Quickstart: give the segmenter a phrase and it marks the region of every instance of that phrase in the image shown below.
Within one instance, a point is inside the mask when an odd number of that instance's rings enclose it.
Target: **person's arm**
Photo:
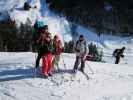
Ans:
[[[51,33],[47,33],[47,37],[45,34],[45,37],[46,41],[52,41],[52,38]]]
[[[80,51],[77,47],[79,41],[77,41],[74,47],[74,51],[76,52],[80,52]]]
[[[61,40],[58,41],[60,52],[63,52],[64,51],[63,48]]]
[[[38,44],[42,39],[42,35],[40,35],[38,39],[36,41]]]
[[[123,51],[120,56],[123,58],[124,58],[124,56]]]
[[[121,57],[124,58],[124,55],[122,53]]]
[[[118,49],[115,49],[112,55],[115,56],[116,56],[117,50]]]
[[[86,57],[88,53],[86,42],[86,40],[84,44],[85,48],[84,46],[85,51],[83,55],[83,59],[86,60]]]
[[[86,41],[85,42],[85,53],[86,55],[89,51],[88,52]]]

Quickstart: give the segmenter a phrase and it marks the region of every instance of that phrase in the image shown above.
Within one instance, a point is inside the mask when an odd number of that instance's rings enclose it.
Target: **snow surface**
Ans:
[[[71,70],[73,67],[75,59],[75,54],[62,54],[60,64],[60,71],[55,73],[53,77],[47,79],[39,78],[33,78],[33,72],[36,54],[30,52],[26,53],[8,53],[0,52],[0,100],[133,100],[133,41],[133,37],[120,37],[108,35],[101,35],[99,38],[95,33],[95,31],[90,28],[85,28],[80,25],[77,25],[76,31],[78,35],[83,34],[85,37],[88,43],[92,42],[97,44],[98,48],[103,51],[104,55],[103,60],[107,63],[86,62],[86,66],[85,70],[89,77],[88,81],[85,76],[80,72],[77,73],[75,77],[71,74]],[[66,17],[61,17],[55,14],[49,10],[47,4],[46,6],[45,0],[28,0],[33,7],[37,4],[37,9],[32,9],[29,11],[25,11],[21,8],[26,0],[0,0],[0,20],[3,20],[3,18],[8,18],[7,14],[9,14],[11,18],[19,23],[26,23],[28,18],[32,25],[36,20],[43,20],[45,24],[49,24],[49,30],[53,36],[57,34],[61,37],[62,41],[69,41],[72,39],[70,27],[70,23],[64,18]],[[113,64],[115,59],[111,56],[114,49],[123,47],[124,45],[126,48],[124,55],[126,56],[122,59],[120,64],[118,65]],[[90,67],[94,70],[94,74],[91,72]],[[74,38],[77,39],[77,37]]]
[[[46,79],[40,78],[42,77],[33,78],[33,71],[36,54],[29,52],[25,53],[2,53],[1,51],[0,56],[0,100],[133,100],[133,69],[132,65],[124,64],[117,65],[113,64],[106,63],[86,62],[85,72],[86,72],[89,77],[88,81],[85,76],[80,72],[77,73],[75,77],[71,74],[71,71],[73,67],[75,59],[75,55],[73,54],[62,54],[60,64],[60,70],[59,72],[55,72],[53,77]],[[90,67],[94,70],[94,74],[91,72]],[[66,65],[63,64],[65,63]]]

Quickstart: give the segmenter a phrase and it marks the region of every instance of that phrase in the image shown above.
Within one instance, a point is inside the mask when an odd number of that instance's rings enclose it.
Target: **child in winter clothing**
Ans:
[[[58,68],[59,71],[59,65],[58,64],[60,60],[60,55],[63,50],[61,41],[57,35],[55,35],[53,40],[54,52],[54,58],[53,65],[56,65]]]
[[[76,55],[76,59],[74,67],[74,72],[76,72],[81,61],[81,67],[80,69],[83,73],[84,72],[85,64],[85,60],[87,52],[87,49],[86,42],[83,35],[80,35],[79,39],[76,43],[75,49]]]

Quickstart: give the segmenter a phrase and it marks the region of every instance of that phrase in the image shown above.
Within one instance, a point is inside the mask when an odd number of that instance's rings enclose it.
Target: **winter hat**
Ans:
[[[48,29],[48,25],[44,25],[43,27],[44,31],[46,29]]]
[[[56,35],[55,34],[54,39],[59,40],[60,40],[60,39],[58,35]]]
[[[84,36],[82,35],[78,36],[81,38],[84,38]]]
[[[123,47],[122,46],[122,50],[125,50],[127,48]]]
[[[84,40],[84,36],[82,35],[80,35],[79,38],[80,41],[83,41]]]

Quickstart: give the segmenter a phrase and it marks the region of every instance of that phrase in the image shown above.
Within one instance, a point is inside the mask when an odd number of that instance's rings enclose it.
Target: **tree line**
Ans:
[[[129,35],[133,35],[133,19],[132,21],[133,15],[133,1],[131,0],[122,0],[124,1],[118,0],[47,0],[47,3],[49,3],[49,7],[54,11],[61,14],[62,15],[66,16],[68,20],[81,24],[87,27],[90,26],[96,29],[98,33],[109,33],[119,35],[124,35],[122,36]]]

